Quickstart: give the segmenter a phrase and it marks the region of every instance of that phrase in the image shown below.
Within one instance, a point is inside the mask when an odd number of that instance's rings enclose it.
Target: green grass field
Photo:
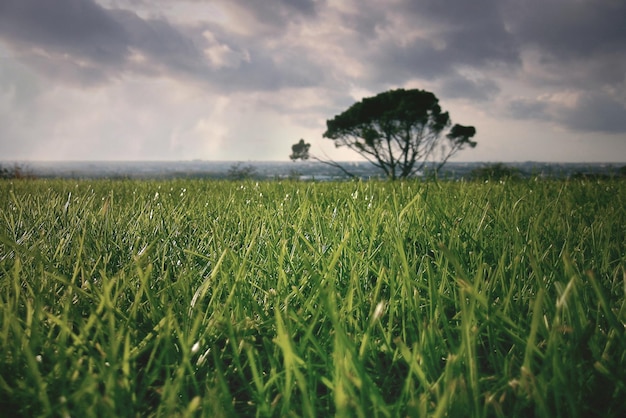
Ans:
[[[393,417],[403,416],[550,417],[626,417],[626,181],[529,181],[494,183],[345,182],[341,183],[193,181],[136,181],[0,180],[0,416],[120,417],[319,416]]]

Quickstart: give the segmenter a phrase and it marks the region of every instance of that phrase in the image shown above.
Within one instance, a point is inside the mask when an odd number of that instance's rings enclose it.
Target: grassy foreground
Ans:
[[[548,417],[626,416],[626,181],[532,181],[501,183],[333,183],[193,181],[33,181],[0,181],[0,415],[23,416],[324,416],[393,417],[397,416]]]

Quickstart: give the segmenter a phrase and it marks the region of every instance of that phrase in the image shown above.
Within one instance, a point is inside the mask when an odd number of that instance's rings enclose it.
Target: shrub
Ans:
[[[508,166],[502,163],[495,163],[493,164],[487,164],[472,170],[470,173],[470,178],[474,180],[491,180],[514,179],[521,179],[521,171],[516,168]]]

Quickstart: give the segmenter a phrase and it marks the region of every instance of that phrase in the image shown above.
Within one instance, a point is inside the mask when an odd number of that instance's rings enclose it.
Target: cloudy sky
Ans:
[[[434,92],[455,123],[476,126],[478,147],[458,154],[457,161],[626,161],[626,0],[95,0],[0,0],[0,160],[287,160],[291,145],[301,138],[313,144],[312,152],[339,160],[355,159],[355,154],[335,148],[330,140],[322,138],[326,121],[361,99],[392,88],[419,88]]]

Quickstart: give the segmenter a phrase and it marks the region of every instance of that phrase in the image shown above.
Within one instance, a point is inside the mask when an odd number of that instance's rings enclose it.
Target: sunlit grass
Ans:
[[[0,181],[0,412],[16,416],[477,416],[626,416],[626,306],[626,182],[536,181],[489,183],[346,182],[342,183],[191,181],[34,181]]]

